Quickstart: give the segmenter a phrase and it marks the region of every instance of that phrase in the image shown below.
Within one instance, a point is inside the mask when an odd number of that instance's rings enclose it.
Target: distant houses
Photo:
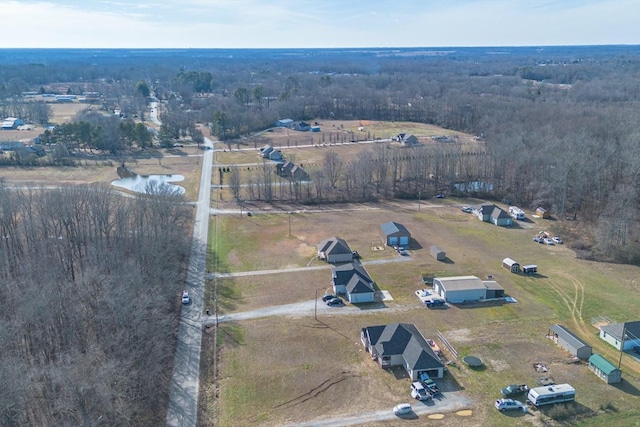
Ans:
[[[269,145],[266,145],[259,149],[259,152],[262,158],[275,161],[281,161],[283,160],[283,156],[280,150],[273,147]]]
[[[300,166],[290,161],[286,161],[283,163],[278,163],[276,166],[276,173],[281,177],[290,179],[296,182],[303,182],[310,181],[309,174]]]
[[[401,133],[392,138],[392,140],[393,141],[399,142],[402,146],[412,146],[419,145],[419,142],[417,137],[411,134],[403,133]]]
[[[18,126],[20,126],[24,125],[24,121],[21,119],[13,117],[7,117],[2,123],[0,127],[1,130],[14,130],[18,128]]]

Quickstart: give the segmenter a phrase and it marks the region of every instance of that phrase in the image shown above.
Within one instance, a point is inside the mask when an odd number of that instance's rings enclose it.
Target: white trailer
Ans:
[[[557,403],[573,401],[575,400],[575,388],[568,384],[558,384],[553,385],[531,388],[527,396],[527,403],[537,407],[538,406]]]
[[[510,214],[514,219],[519,220],[525,220],[525,212],[521,209],[516,206],[510,206],[509,209]]]

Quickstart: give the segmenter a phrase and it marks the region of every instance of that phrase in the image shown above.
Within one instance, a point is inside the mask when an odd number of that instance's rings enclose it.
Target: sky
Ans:
[[[637,25],[640,14],[640,0],[266,0],[0,0],[0,48],[287,48],[523,46],[640,44],[640,32]]]

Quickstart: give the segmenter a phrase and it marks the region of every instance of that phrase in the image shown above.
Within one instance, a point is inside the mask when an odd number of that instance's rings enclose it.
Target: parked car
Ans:
[[[183,147],[185,146],[181,143],[174,143],[173,146],[174,148]]]
[[[411,395],[414,399],[421,400],[427,400],[431,398],[431,395],[427,390],[421,383],[416,381],[411,384]]]
[[[429,296],[431,293],[431,291],[427,289],[418,289],[420,290],[416,290],[415,293],[417,296],[421,298]]]
[[[555,245],[555,242],[550,238],[545,238],[544,241],[545,244],[548,245]]]
[[[408,255],[408,253],[403,247],[399,247],[397,250],[397,251],[400,255],[404,256]]]
[[[329,306],[339,306],[343,305],[343,301],[341,299],[337,298],[333,298],[333,299],[327,301],[326,304]]]
[[[442,193],[440,193],[435,196],[435,197],[440,199],[445,198],[445,195]]]
[[[187,305],[189,304],[191,300],[190,299],[190,295],[189,297],[188,291],[184,290],[182,294],[182,295],[181,299],[183,304]]]
[[[393,409],[393,413],[398,416],[408,414],[412,412],[412,408],[410,404],[406,403],[396,405]]]
[[[502,412],[510,410],[517,410],[526,411],[526,406],[521,402],[516,400],[510,399],[499,399],[495,401],[495,407]]]
[[[552,240],[557,244],[563,244],[563,240],[561,238],[557,237],[552,237]]]
[[[322,301],[325,302],[330,301],[328,300],[339,298],[335,295],[331,294],[326,294],[322,297]]]
[[[518,385],[520,384],[511,384],[513,385],[508,385],[508,386],[501,389],[501,393],[503,397],[508,398],[520,395],[522,395],[527,392],[530,388],[526,385],[524,384]]]
[[[465,206],[461,208],[462,211],[466,213],[472,213],[473,209],[473,208],[469,206]]]
[[[435,299],[426,301],[425,302],[426,307],[430,308],[434,308],[441,307],[445,306],[445,300],[441,299]]]
[[[533,237],[533,241],[534,241],[538,243],[544,243],[544,239],[540,237],[536,236],[537,237]]]
[[[426,373],[421,376],[421,381],[424,387],[433,395],[437,394],[439,393],[439,389],[436,383],[435,383]]]

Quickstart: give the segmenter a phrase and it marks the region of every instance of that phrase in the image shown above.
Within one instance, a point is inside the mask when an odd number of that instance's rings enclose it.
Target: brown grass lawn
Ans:
[[[555,383],[570,382],[578,391],[578,410],[590,425],[622,420],[629,426],[640,419],[637,412],[640,365],[629,356],[623,357],[623,386],[608,386],[588,371],[584,364],[568,364],[568,354],[544,337],[552,323],[561,323],[573,330],[612,362],[617,363],[617,354],[597,338],[597,330],[590,322],[598,316],[607,316],[617,321],[636,319],[636,298],[621,297],[639,294],[636,267],[601,264],[576,259],[568,245],[544,246],[530,240],[539,229],[553,229],[556,222],[540,220],[511,228],[494,227],[460,211],[460,206],[474,203],[467,200],[426,200],[418,213],[416,203],[394,203],[371,206],[347,206],[353,210],[298,213],[291,215],[291,237],[289,233],[289,215],[280,213],[215,217],[220,271],[263,270],[322,265],[320,261],[313,259],[318,241],[335,234],[346,239],[363,257],[363,261],[399,257],[392,250],[372,251],[372,242],[379,242],[378,225],[391,219],[404,224],[412,233],[411,262],[370,265],[367,269],[381,289],[389,290],[394,299],[382,313],[347,316],[327,315],[317,324],[312,316],[299,318],[267,318],[223,326],[218,405],[203,404],[219,415],[219,425],[275,425],[325,417],[329,407],[332,416],[389,408],[399,401],[409,401],[408,382],[376,367],[361,350],[358,331],[364,326],[398,321],[415,323],[427,338],[433,338],[437,329],[449,339],[461,356],[476,355],[484,361],[484,369],[452,368],[445,387],[464,390],[475,403],[468,419],[448,413],[439,425],[514,425],[513,417],[501,415],[491,407],[501,387],[519,381],[533,386],[542,374],[534,372],[533,363],[545,363]],[[313,299],[316,289],[328,287],[331,278],[329,269],[225,279],[218,282],[224,292],[218,301],[223,312],[232,312]],[[422,286],[420,278],[422,274],[493,276],[519,303],[494,306],[429,310],[421,306],[413,292]],[[534,278],[512,274],[501,268],[501,260],[509,256],[524,264],[538,263],[541,276]],[[544,410],[516,419],[520,422],[541,426],[544,419],[565,415]],[[429,255],[429,246],[437,245],[447,252],[448,262],[438,262]],[[203,383],[213,381],[205,367]]]

